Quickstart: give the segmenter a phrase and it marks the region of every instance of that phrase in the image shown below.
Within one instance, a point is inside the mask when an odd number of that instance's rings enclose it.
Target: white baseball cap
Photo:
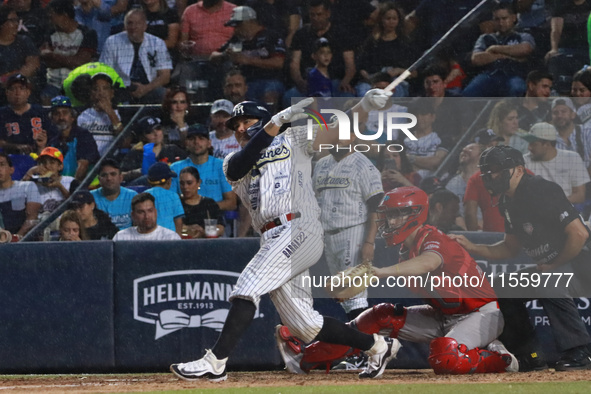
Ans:
[[[225,23],[225,26],[230,26],[234,27],[240,22],[258,19],[255,10],[250,7],[246,6],[239,6],[232,9],[232,14],[230,20]]]
[[[210,114],[214,114],[220,111],[223,111],[230,115],[233,113],[233,108],[234,106],[231,101],[224,99],[215,100],[211,107]]]
[[[576,113],[577,111],[575,106],[570,98],[566,97],[559,97],[554,100],[552,104],[552,109],[559,105],[564,105],[571,109],[572,111]]]
[[[519,136],[530,143],[541,140],[550,141],[557,141],[557,131],[555,127],[551,124],[544,122],[533,125],[530,129],[529,133],[519,133]]]

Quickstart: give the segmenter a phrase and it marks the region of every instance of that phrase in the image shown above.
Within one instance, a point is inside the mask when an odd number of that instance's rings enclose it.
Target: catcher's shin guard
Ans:
[[[462,374],[485,373],[496,373],[505,372],[510,362],[510,358],[504,357],[499,353],[479,348],[475,348],[468,350],[466,346],[462,344],[458,344],[455,339],[447,337],[440,337],[431,341],[428,362],[436,374]]]
[[[376,305],[360,314],[356,319],[351,322],[351,326],[362,332],[369,334],[379,333],[382,329],[387,329],[391,330],[390,337],[396,338],[400,329],[404,326],[407,312],[405,308],[398,304],[382,303],[377,305]]]

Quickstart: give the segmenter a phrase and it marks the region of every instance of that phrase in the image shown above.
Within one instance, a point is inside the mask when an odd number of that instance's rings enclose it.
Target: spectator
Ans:
[[[61,215],[59,223],[59,228],[60,236],[59,241],[80,241],[88,239],[83,227],[82,226],[81,221],[75,211],[71,210],[67,210]]]
[[[548,102],[548,97],[550,97],[553,80],[552,75],[544,71],[534,70],[527,74],[526,83],[527,88],[524,99],[520,100],[521,105],[518,107],[519,121],[519,127],[524,130],[529,130],[533,124],[546,121],[550,113],[550,106]]]
[[[525,63],[536,46],[533,37],[527,33],[519,33],[514,30],[517,18],[512,5],[508,3],[498,3],[493,12],[496,33],[481,35],[475,45],[471,60],[473,65],[479,67],[485,67],[484,71],[476,76],[463,91],[463,97],[502,97],[511,96],[518,97],[523,96],[526,90],[525,80],[526,74]]]
[[[134,191],[121,186],[123,179],[118,162],[109,158],[101,162],[98,173],[100,188],[91,192],[94,198],[97,208],[105,212],[110,216],[111,220],[120,230],[128,228],[132,225],[130,213],[131,207],[131,200],[137,193]]]
[[[246,96],[248,89],[245,78],[242,74],[240,70],[236,69],[232,69],[226,74],[223,88],[224,98],[230,101],[235,105],[241,102],[246,101]]]
[[[18,237],[22,237],[32,228],[36,225],[39,211],[41,207],[41,201],[38,190],[34,183],[23,181],[13,181],[11,177],[14,171],[12,162],[6,153],[0,152],[0,213],[3,219],[5,229]]]
[[[585,68],[578,71],[573,77],[573,81],[571,85],[571,90],[570,94],[573,102],[577,108],[577,115],[583,128],[591,128],[591,70]]]
[[[400,10],[393,2],[385,2],[378,7],[377,23],[373,34],[369,36],[363,45],[359,63],[359,73],[362,79],[356,86],[357,97],[362,97],[370,88],[370,79],[377,72],[387,72],[392,80],[404,72],[416,58],[404,34],[404,19]],[[409,95],[409,82],[403,81],[394,92],[394,96],[405,97]]]
[[[223,235],[225,230],[223,225],[224,219],[217,203],[212,199],[199,195],[201,181],[198,170],[193,167],[187,167],[180,171],[179,182],[182,195],[182,203],[184,211],[183,224],[183,233],[187,234],[189,238],[205,238],[205,219],[217,219],[217,224],[218,236]]]
[[[451,231],[464,231],[465,229],[456,224],[459,216],[460,202],[459,196],[448,190],[443,188],[435,191],[429,196],[429,210],[427,224],[434,226],[443,232],[448,233]]]
[[[230,118],[233,111],[233,105],[229,100],[221,99],[216,101],[211,105],[210,116],[210,139],[213,150],[213,156],[223,160],[230,152],[240,151],[240,146],[234,135],[234,131],[230,129],[226,126],[226,121]]]
[[[422,178],[417,172],[413,170],[413,166],[408,159],[405,148],[399,152],[390,152],[384,149],[380,154],[376,166],[381,171],[383,190],[387,192],[395,188],[405,186],[418,186],[420,183]]]
[[[433,125],[436,118],[434,106],[431,101],[417,101],[408,106],[409,112],[415,115],[417,119],[417,123],[411,132],[418,140],[411,140],[408,136],[404,140],[404,144],[408,150],[407,155],[414,168],[422,178],[432,174],[439,166],[448,153],[448,149],[442,141],[438,134],[433,130]]]
[[[550,48],[550,12],[552,5],[556,1],[550,0],[517,0],[513,2],[516,8],[518,15],[518,20],[516,30],[528,33],[532,35],[536,43],[536,47],[532,56],[533,64],[540,67],[544,61],[544,57]]]
[[[51,147],[46,147],[40,154],[37,159],[37,165],[28,170],[22,180],[25,181],[34,181],[37,186],[42,206],[41,212],[52,212],[65,200],[70,196],[70,191],[77,187],[78,182],[74,182],[74,178],[70,176],[63,176],[61,172],[63,168],[63,154],[58,149]]]
[[[108,214],[103,211],[96,208],[96,204],[94,198],[90,192],[84,190],[75,193],[72,197],[69,208],[77,214],[82,229],[86,234],[88,240],[111,240],[119,229],[112,222]]]
[[[97,53],[99,56],[110,33],[111,26],[110,17],[110,7],[106,2],[94,0],[78,0],[78,3],[75,7],[75,18],[77,22],[96,32],[97,36]]]
[[[281,38],[283,38],[287,47],[289,47],[295,33],[301,24],[300,6],[301,0],[246,0],[245,5],[251,7],[256,13],[258,19],[263,26],[279,33]]]
[[[277,103],[283,94],[284,88],[282,81],[282,70],[285,58],[285,46],[283,40],[277,32],[267,29],[257,21],[255,12],[252,8],[244,6],[234,8],[231,18],[226,24],[235,28],[233,36],[217,50],[213,52],[210,58],[211,62],[218,62],[222,60],[228,60],[235,66],[239,68],[247,80],[248,94],[251,100],[256,100],[266,103]]]
[[[551,48],[545,57],[548,67],[549,72],[554,76],[557,91],[562,94],[568,94],[570,87],[570,77],[577,71],[589,62],[589,45],[587,39],[588,35],[587,28],[587,22],[591,9],[591,1],[587,0],[566,0],[558,2],[552,13],[550,38]]]
[[[352,41],[342,37],[348,37],[346,31],[338,31],[331,23],[331,6],[329,0],[311,0],[308,9],[310,23],[297,30],[294,36],[291,47],[291,60],[289,64],[290,76],[295,86],[287,91],[283,98],[284,106],[289,106],[292,97],[303,97],[308,90],[306,78],[308,68],[315,66],[311,56],[315,41],[319,38],[324,37],[330,42],[333,56],[329,70],[333,85],[333,94],[338,97],[348,97],[353,96],[355,91],[351,84],[356,72],[354,47]]]
[[[556,149],[563,149],[577,152],[584,162],[587,169],[591,172],[591,157],[590,153],[591,147],[591,129],[582,128],[580,124],[575,124],[576,116],[576,109],[571,99],[565,97],[556,99],[552,102],[551,113],[552,119],[551,123],[556,129],[558,133],[556,144]]]
[[[165,92],[164,86],[169,83],[172,64],[169,53],[163,40],[150,34],[146,33],[147,25],[146,15],[143,10],[135,8],[127,13],[125,19],[125,31],[109,37],[101,54],[100,61],[113,67],[121,77],[130,91],[131,101],[141,103],[154,103],[161,102]]]
[[[47,33],[50,29],[50,21],[45,7],[42,7],[39,0],[8,0],[4,3],[13,9],[16,13],[18,17],[18,34],[30,38],[36,48],[40,48],[44,40]],[[27,74],[28,77],[32,77],[32,74]]]
[[[19,20],[15,11],[8,6],[2,5],[0,8],[0,58],[2,58],[0,65],[0,82],[4,91],[8,79],[15,74],[19,74],[31,78],[36,74],[40,66],[40,61],[38,48],[29,37],[16,34],[19,26]],[[0,94],[0,102],[4,103],[4,94]]]
[[[202,60],[207,60],[213,52],[219,48],[232,37],[234,31],[233,27],[224,25],[230,18],[233,10],[236,6],[229,2],[222,0],[203,0],[189,6],[182,12],[180,45],[188,45],[191,49],[192,55]]]
[[[63,83],[71,70],[93,60],[97,52],[97,33],[85,26],[81,25],[76,21],[73,0],[52,0],[47,7],[49,15],[55,30],[51,31],[47,41],[41,46],[41,59],[47,68],[47,84],[41,93],[41,100],[43,105],[50,105],[51,99],[61,92]]]
[[[185,140],[189,124],[193,124],[197,122],[197,118],[191,113],[191,102],[188,94],[185,88],[179,86],[175,86],[166,91],[162,106],[162,123],[167,142],[175,144],[183,149],[185,146]]]
[[[371,29],[376,23],[378,13],[374,5],[375,2],[368,0],[330,0],[331,6],[331,23],[340,30],[348,32],[347,39],[351,41],[353,48],[359,47],[370,33]]]
[[[520,131],[517,107],[511,102],[503,100],[495,104],[489,118],[487,126],[498,136],[503,138],[503,140],[499,141],[499,145],[508,145],[518,150],[523,153],[526,153],[528,147],[526,142],[516,134]]]
[[[76,112],[72,107],[70,99],[65,96],[56,96],[51,101],[51,109],[50,116],[51,120],[58,132],[58,137],[51,142],[64,154],[62,175],[69,176],[73,176],[77,181],[81,182],[86,176],[90,167],[98,161],[99,155],[96,143],[89,131],[76,125]]]
[[[529,143],[529,154],[524,156],[526,168],[530,170],[535,174],[560,185],[571,204],[583,203],[585,199],[585,184],[590,181],[589,175],[585,166],[580,156],[575,152],[556,148],[557,131],[551,124],[545,123],[538,123],[533,126],[528,133],[520,134],[521,137]]]
[[[187,157],[186,151],[173,144],[163,144],[164,138],[163,129],[159,118],[147,116],[140,119],[137,123],[135,129],[135,134],[141,139],[124,158],[121,164],[121,170],[126,182],[132,181],[146,175],[151,165],[157,162],[171,163]]]
[[[6,94],[8,105],[0,108],[0,146],[5,152],[14,153],[28,154],[32,152],[40,153],[42,149],[46,146],[48,140],[52,141],[56,134],[42,107],[37,104],[30,104],[28,100],[31,94],[32,85],[27,77],[21,74],[17,74],[10,77],[6,84]]]
[[[92,105],[91,101],[92,77],[97,74],[101,73],[106,75],[111,79],[113,88],[116,91],[125,89],[125,85],[115,70],[111,67],[105,64],[98,62],[90,62],[71,71],[63,84],[65,95],[69,97],[74,107],[86,107]]]
[[[146,32],[165,41],[166,46],[170,53],[174,53],[179,41],[180,27],[179,17],[177,12],[169,7],[166,0],[141,0],[142,7],[145,11],[148,24]]]
[[[328,70],[332,59],[332,52],[330,46],[330,44],[326,38],[322,37],[315,41],[312,57],[315,62],[315,66],[308,71],[306,80],[308,87],[307,96],[314,97],[333,97],[332,84]]]
[[[201,196],[212,198],[219,206],[221,210],[231,211],[236,209],[236,204],[237,198],[223,173],[223,161],[208,154],[211,147],[211,143],[208,130],[202,125],[197,124],[189,127],[186,142],[186,146],[190,156],[186,159],[175,163],[170,167],[176,174],[186,167],[192,166],[198,169],[202,180],[202,185],[200,190]],[[173,178],[172,190],[180,194],[180,188],[177,180]]]
[[[123,125],[118,111],[114,106],[114,97],[115,93],[112,78],[108,75],[104,73],[96,73],[91,78],[91,90],[90,94],[91,106],[82,112],[78,118],[77,123],[80,127],[88,130],[92,135],[96,143],[100,156],[103,156],[107,151],[115,138],[123,129]]]
[[[182,238],[175,232],[166,228],[157,225],[157,213],[154,196],[148,193],[141,193],[133,197],[131,204],[131,213],[135,226],[119,231],[112,240],[117,241],[149,241],[178,240]]]
[[[160,162],[152,165],[148,171],[148,182],[153,187],[145,191],[155,196],[156,202],[156,209],[158,213],[158,222],[160,226],[175,231],[180,235],[182,234],[182,227],[184,212],[180,198],[178,194],[170,190],[172,182],[172,178],[178,178],[177,174],[171,170],[169,166],[165,163]]]

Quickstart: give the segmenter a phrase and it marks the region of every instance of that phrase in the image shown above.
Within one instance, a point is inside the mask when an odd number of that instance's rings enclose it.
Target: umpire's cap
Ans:
[[[496,146],[487,148],[480,156],[479,167],[482,174],[489,174],[499,172],[505,169],[511,169],[520,165],[524,167],[525,163],[522,153],[518,150],[509,146],[502,145],[504,146]]]
[[[264,106],[260,105],[253,101],[244,101],[237,104],[233,109],[232,117],[226,121],[226,126],[230,129],[235,131],[238,126],[238,122],[243,119],[258,119],[259,121],[247,129],[247,134],[251,137],[258,131],[262,129],[271,119],[271,115],[267,109]]]

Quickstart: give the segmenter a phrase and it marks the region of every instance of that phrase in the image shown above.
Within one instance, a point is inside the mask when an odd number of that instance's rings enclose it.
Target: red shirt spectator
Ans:
[[[234,31],[233,27],[223,26],[230,18],[235,5],[225,1],[221,1],[221,4],[217,4],[207,10],[203,5],[203,0],[186,8],[182,16],[181,25],[181,43],[189,40],[195,42],[192,53],[197,56],[208,58],[210,54],[219,48],[231,38]]]

